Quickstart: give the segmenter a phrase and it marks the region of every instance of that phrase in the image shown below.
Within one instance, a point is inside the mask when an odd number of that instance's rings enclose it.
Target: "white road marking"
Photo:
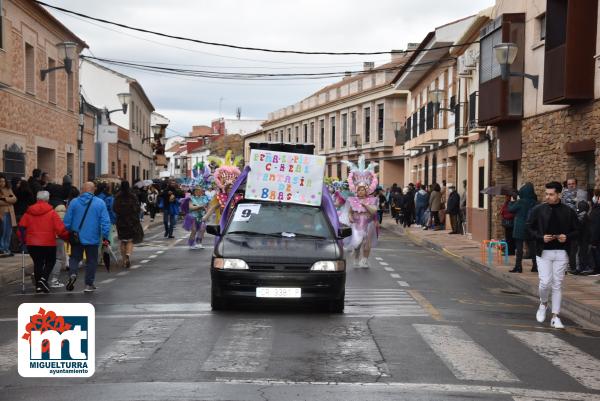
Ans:
[[[539,354],[561,370],[572,377],[583,385],[591,389],[600,390],[600,361],[597,359],[573,346],[553,334],[534,331],[523,331],[509,330],[508,332],[534,351]]]
[[[160,254],[164,253],[164,250],[160,250],[155,253]]]
[[[133,265],[129,268],[132,269],[137,269],[141,267],[141,265]]]
[[[270,321],[266,320],[256,320],[245,320],[231,324],[225,329],[215,345],[211,353],[202,366],[201,370],[206,371],[231,372],[258,372],[265,371],[271,354],[274,332]]]
[[[380,316],[393,317],[429,316],[411,295],[404,290],[400,289],[357,289],[347,288],[345,300],[345,315],[356,317]]]
[[[123,271],[118,273],[117,272],[117,276],[124,276],[128,274],[130,272],[128,271]]]
[[[147,258],[152,259],[153,259],[157,257],[157,255],[151,255]]]
[[[101,284],[107,284],[112,282],[116,280],[116,278],[108,278],[110,279],[106,279],[98,283]]]
[[[380,261],[379,264],[383,266],[388,266],[390,265],[386,262],[384,262]]]
[[[502,382],[518,382],[519,380],[506,368],[487,351],[468,336],[463,330],[455,326],[415,324],[412,325],[432,349],[459,380],[468,380]]]
[[[394,272],[395,270],[393,268],[389,267],[385,267],[384,270],[388,272]]]
[[[384,259],[380,257],[375,257],[376,260],[381,261]]]
[[[131,328],[124,332],[107,346],[96,360],[96,371],[107,370],[113,371],[120,366],[125,370],[131,368],[131,364],[140,361],[149,360],[159,346],[169,339],[171,335],[175,332],[184,321],[184,319],[144,319],[135,323]]]
[[[150,260],[149,259],[145,259],[145,260],[140,261],[140,263],[144,264],[149,262]]]
[[[390,274],[391,279],[392,278],[399,279],[402,277],[400,275],[396,273],[394,273]]]
[[[14,340],[0,346],[0,372],[4,372],[10,370],[17,365],[18,361],[18,347],[17,342],[18,341]]]
[[[409,284],[405,281],[397,281],[398,284],[403,287],[409,287]]]

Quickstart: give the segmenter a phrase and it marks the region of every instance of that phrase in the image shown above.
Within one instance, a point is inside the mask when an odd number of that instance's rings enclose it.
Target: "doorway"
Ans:
[[[42,147],[37,147],[37,165],[36,167],[49,174],[51,178],[56,178],[56,173],[55,169],[56,167],[56,162],[55,151],[56,150]]]

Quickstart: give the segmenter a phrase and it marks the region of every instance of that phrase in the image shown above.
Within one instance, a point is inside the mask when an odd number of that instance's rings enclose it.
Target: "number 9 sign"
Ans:
[[[258,214],[260,209],[261,204],[239,204],[234,215],[233,221],[248,221],[251,217],[252,214]]]

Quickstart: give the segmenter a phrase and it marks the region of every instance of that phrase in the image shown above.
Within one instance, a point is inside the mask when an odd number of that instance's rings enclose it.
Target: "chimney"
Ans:
[[[364,62],[363,65],[363,71],[368,71],[373,69],[374,67],[374,62]]]
[[[397,50],[393,49],[392,51],[391,49],[391,61],[394,62],[398,61],[402,59],[406,53],[405,54],[403,50]]]
[[[344,78],[348,78],[352,76],[352,75],[351,71],[345,71],[344,74]]]

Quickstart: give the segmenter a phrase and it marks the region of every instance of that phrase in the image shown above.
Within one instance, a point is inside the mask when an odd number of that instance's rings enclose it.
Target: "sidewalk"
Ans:
[[[400,235],[405,235],[414,242],[420,245],[440,251],[449,257],[459,259],[473,267],[487,272],[530,295],[538,298],[538,274],[531,272],[531,260],[523,260],[523,273],[509,273],[508,271],[514,267],[515,260],[514,256],[509,256],[509,265],[497,265],[494,257],[494,265],[490,266],[481,259],[480,243],[469,239],[462,235],[449,235],[447,230],[436,231],[424,230],[415,226],[405,229],[398,225],[390,218],[384,219],[382,227]],[[599,277],[576,276],[567,274],[563,282],[562,314],[569,318],[582,320],[600,326],[600,284]]]
[[[14,257],[10,257],[0,258],[0,287],[16,282],[20,282],[22,278],[22,254],[14,254]],[[33,272],[33,264],[31,258],[28,254],[25,254],[24,261],[26,282],[30,281],[29,275]],[[158,225],[162,225],[162,214],[151,224],[148,216],[142,224],[145,233],[150,227],[154,227]],[[112,247],[115,252],[118,250],[118,243],[113,243]]]

